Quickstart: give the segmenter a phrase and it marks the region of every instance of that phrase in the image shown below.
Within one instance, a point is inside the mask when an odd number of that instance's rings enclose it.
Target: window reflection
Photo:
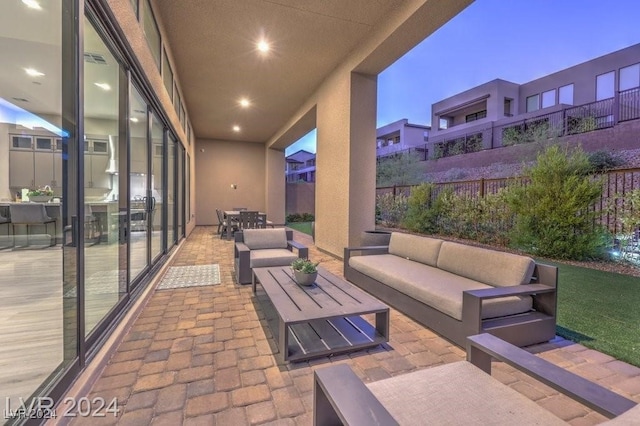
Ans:
[[[70,240],[66,245],[64,229],[70,226],[74,207],[67,197],[73,178],[74,167],[62,156],[67,150],[69,133],[62,130],[62,84],[63,67],[62,28],[63,14],[60,0],[41,3],[41,9],[36,11],[18,1],[0,2],[0,48],[5,72],[0,74],[0,286],[2,293],[0,300],[0,338],[2,342],[0,361],[0,395],[6,398],[3,402],[4,408],[17,409],[20,397],[25,401],[36,392],[49,377],[66,367],[77,355],[76,281],[74,276],[76,252]],[[24,226],[26,214],[33,223]]]
[[[126,291],[126,279],[125,270],[121,270],[118,235],[119,223],[118,209],[119,189],[118,137],[119,127],[119,70],[120,66],[89,20],[85,19],[84,43],[86,51],[90,52],[93,58],[99,57],[100,61],[85,61],[84,72],[84,121],[85,125],[84,146],[84,190],[85,196],[82,214],[84,219],[85,271],[84,282],[86,334],[90,334],[112,309]]]

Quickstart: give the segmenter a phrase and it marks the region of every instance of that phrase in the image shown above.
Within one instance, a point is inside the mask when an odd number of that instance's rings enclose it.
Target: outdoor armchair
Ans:
[[[293,231],[282,228],[273,229],[246,229],[235,233],[234,260],[236,280],[238,284],[250,284],[253,278],[252,268],[290,265],[292,261],[299,257],[308,258],[308,248],[298,243],[293,240]],[[294,247],[297,251],[297,256],[293,251]]]
[[[566,423],[530,399],[491,376],[491,359],[495,358],[508,364],[609,418],[620,416],[606,424],[635,425],[640,417],[640,405],[624,397],[489,334],[481,334],[467,337],[467,360],[429,368],[370,383],[365,385],[346,363],[316,370],[314,374],[314,425],[359,425],[442,424],[513,425],[534,424],[549,425]]]

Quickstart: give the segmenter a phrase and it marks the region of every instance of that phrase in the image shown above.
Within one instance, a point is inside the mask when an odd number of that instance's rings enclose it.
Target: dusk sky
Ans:
[[[410,123],[430,125],[431,104],[460,92],[497,78],[520,84],[629,46],[640,42],[640,0],[617,0],[611,3],[598,0],[477,0],[441,28],[402,57],[378,76],[377,128],[406,117]],[[315,130],[285,150],[287,155],[302,149],[315,152]]]

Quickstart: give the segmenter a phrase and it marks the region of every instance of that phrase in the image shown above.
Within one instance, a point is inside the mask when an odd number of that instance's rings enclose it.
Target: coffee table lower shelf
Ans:
[[[290,361],[300,361],[323,356],[355,351],[364,348],[373,347],[386,342],[387,338],[377,331],[375,327],[359,316],[350,316],[318,320],[290,325],[287,327],[288,337],[288,355],[284,358]]]

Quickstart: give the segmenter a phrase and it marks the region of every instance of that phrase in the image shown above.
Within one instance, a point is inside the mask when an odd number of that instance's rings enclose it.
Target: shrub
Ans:
[[[467,193],[458,193],[448,190],[440,193],[437,200],[438,206],[437,232],[446,235],[475,240],[484,243],[492,243],[502,245],[509,245],[509,231],[513,223],[513,214],[506,204],[506,190],[500,190],[496,193],[490,193],[480,197]]]
[[[588,154],[588,159],[590,166],[591,172],[603,172],[622,165],[625,163],[624,159],[614,154],[607,150],[602,149]]]
[[[301,216],[301,222],[310,222],[315,220],[314,215],[309,213],[303,213]]]
[[[403,220],[407,210],[407,198],[405,195],[401,194],[395,196],[391,193],[386,193],[377,197],[376,202],[379,213],[379,219],[381,223],[389,227],[397,227]]]
[[[410,230],[423,233],[433,233],[437,231],[438,203],[433,198],[435,186],[433,183],[423,183],[411,188],[411,193],[407,200],[407,210],[403,224]]]
[[[415,153],[404,152],[378,159],[376,174],[376,183],[378,187],[398,185],[411,185],[416,184],[423,180],[424,175],[423,171],[423,167],[419,158]]]
[[[525,250],[538,255],[566,259],[582,259],[600,256],[604,247],[604,231],[595,224],[596,212],[590,207],[602,194],[602,184],[587,175],[590,168],[587,155],[579,148],[574,150],[562,149],[557,145],[552,145],[538,155],[536,164],[524,171],[531,179],[530,184],[525,186],[514,186],[508,191],[507,200],[510,207],[517,216],[512,236],[515,243]]]
[[[625,195],[622,200],[616,200],[616,207],[619,208],[618,220],[622,226],[623,233],[617,236],[617,245],[619,248],[622,260],[640,262],[636,255],[639,254],[638,249],[638,239],[640,236],[640,189],[636,189]]]
[[[295,213],[291,213],[293,214],[288,214],[286,217],[286,222],[309,222],[314,221],[314,215],[309,213],[301,213],[303,214]]]

